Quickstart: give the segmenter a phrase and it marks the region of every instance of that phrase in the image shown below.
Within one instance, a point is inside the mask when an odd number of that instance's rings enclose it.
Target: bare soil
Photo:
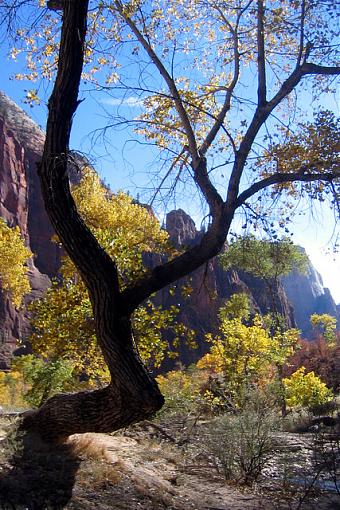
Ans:
[[[264,486],[243,487],[227,484],[223,478],[214,468],[185,437],[179,441],[169,430],[157,429],[153,425],[143,424],[116,435],[92,434],[72,436],[67,443],[58,447],[52,447],[41,443],[37,437],[32,436],[10,441],[3,439],[0,445],[0,510],[47,510],[51,509],[88,510],[243,510],[305,509],[332,510],[340,509],[340,502],[334,495],[322,493],[316,494],[312,493],[302,502],[299,493],[286,492],[275,483]]]

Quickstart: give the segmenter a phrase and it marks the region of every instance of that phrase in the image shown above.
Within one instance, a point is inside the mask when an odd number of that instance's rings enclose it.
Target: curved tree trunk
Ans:
[[[60,440],[71,434],[92,431],[103,432],[112,431],[149,416],[163,405],[164,400],[155,381],[149,375],[138,356],[134,347],[129,314],[122,308],[116,264],[100,246],[79,215],[70,192],[67,171],[68,147],[72,118],[78,105],[77,96],[82,69],[88,0],[64,0],[63,22],[57,78],[50,101],[43,158],[38,170],[46,209],[50,219],[63,245],[78,269],[87,286],[92,304],[98,341],[111,374],[111,383],[103,389],[72,394],[60,394],[50,399],[38,410],[24,414],[22,428],[35,429],[47,440]]]

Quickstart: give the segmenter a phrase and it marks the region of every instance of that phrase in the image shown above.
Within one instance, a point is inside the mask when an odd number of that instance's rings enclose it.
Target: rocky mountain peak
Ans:
[[[193,243],[197,239],[198,233],[196,229],[195,224],[191,217],[181,209],[177,209],[179,210],[174,210],[168,213],[166,219],[166,229],[169,234],[170,239],[173,245],[177,247],[186,245],[187,246]]]
[[[43,145],[45,136],[43,131],[20,107],[5,94],[0,90],[0,118],[6,125],[9,130],[13,131],[13,134],[18,142],[27,150],[36,151],[41,155],[41,148]]]

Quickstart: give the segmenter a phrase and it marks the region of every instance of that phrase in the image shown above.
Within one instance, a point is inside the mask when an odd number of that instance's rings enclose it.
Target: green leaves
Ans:
[[[289,240],[285,238],[277,241],[262,240],[251,236],[238,237],[230,243],[225,253],[221,255],[220,259],[223,267],[228,270],[231,266],[240,269],[264,280],[273,279],[286,275],[294,269],[300,272],[305,272],[307,266],[308,260],[307,256],[296,246]]]

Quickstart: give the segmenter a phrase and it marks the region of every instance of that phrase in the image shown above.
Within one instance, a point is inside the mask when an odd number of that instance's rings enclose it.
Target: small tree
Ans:
[[[30,286],[27,274],[27,262],[32,255],[29,249],[25,247],[20,231],[19,227],[9,228],[4,220],[0,217],[0,281],[2,289],[9,292],[11,298],[15,306],[19,307],[21,305],[23,296],[30,291]]]
[[[310,318],[310,322],[315,329],[321,328],[324,337],[327,343],[331,347],[335,347],[336,343],[336,328],[337,322],[336,318],[328,314],[312,314]]]
[[[219,328],[220,334],[216,336],[208,335],[207,339],[212,345],[209,353],[198,361],[197,366],[202,369],[209,369],[216,373],[222,374],[226,385],[226,391],[229,391],[236,405],[242,403],[244,389],[251,384],[265,385],[273,381],[277,374],[277,367],[282,367],[288,358],[293,353],[298,337],[298,331],[294,329],[289,329],[282,332],[277,330],[274,335],[266,328],[265,323],[261,317],[257,315],[249,322],[249,308],[244,306],[248,299],[246,295],[241,296],[236,294],[227,303],[225,307],[221,309],[220,314],[221,321]],[[230,315],[241,302],[238,316],[230,318]]]
[[[308,260],[307,256],[290,240],[286,238],[273,240],[267,239],[258,239],[252,235],[246,235],[246,236],[234,238],[228,246],[228,249],[220,257],[222,265],[225,269],[235,267],[251,274],[261,279],[264,283],[268,294],[273,321],[274,328],[285,326],[280,316],[277,304],[278,294],[278,287],[280,282],[280,278],[288,274],[295,269],[302,273],[306,271]]]
[[[305,367],[301,367],[288,378],[284,378],[283,380],[286,396],[286,402],[289,407],[300,407],[309,408],[327,403],[333,399],[333,394],[332,390],[327,388],[326,384],[321,381],[321,379],[312,372],[306,373]]]

